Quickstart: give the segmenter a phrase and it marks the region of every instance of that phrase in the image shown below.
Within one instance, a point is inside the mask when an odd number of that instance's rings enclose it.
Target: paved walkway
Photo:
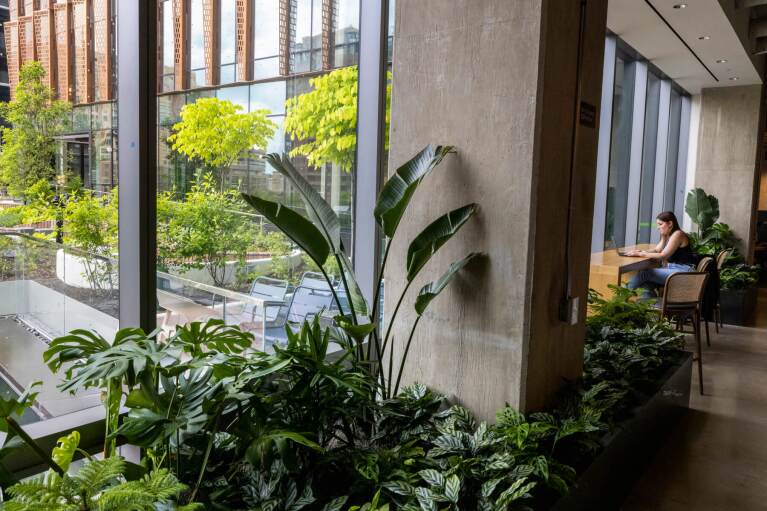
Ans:
[[[705,397],[698,393],[697,369],[693,368],[690,413],[673,432],[624,505],[623,511],[740,511],[767,510],[767,289],[761,289],[755,328],[727,326],[717,335],[712,333],[712,347],[703,349]]]

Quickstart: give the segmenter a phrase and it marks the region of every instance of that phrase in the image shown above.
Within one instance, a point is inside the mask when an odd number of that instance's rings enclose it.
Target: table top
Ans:
[[[637,257],[619,256],[614,249],[592,253],[590,262],[591,266],[618,268],[622,271],[631,271],[635,269],[642,269],[656,263],[657,260],[649,257]],[[626,252],[634,250],[646,250],[654,247],[650,244],[640,244],[621,248],[621,252]]]

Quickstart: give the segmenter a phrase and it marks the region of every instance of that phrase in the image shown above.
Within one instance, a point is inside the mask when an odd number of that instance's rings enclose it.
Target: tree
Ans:
[[[87,254],[81,257],[85,270],[85,277],[95,290],[114,290],[114,268],[111,259],[117,251],[118,237],[118,189],[114,188],[109,195],[97,196],[89,190],[70,197],[64,208],[63,218],[64,244],[80,249]]]
[[[216,286],[223,287],[227,276],[227,263],[235,259],[239,267],[243,267],[248,248],[252,245],[254,227],[244,212],[245,206],[237,190],[218,191],[215,186],[213,175],[209,172],[198,173],[196,181],[181,202],[173,201],[171,193],[161,194],[158,199],[158,254],[160,266],[166,268],[173,266],[182,269],[205,268]]]
[[[220,100],[216,98],[200,98],[195,103],[186,105],[180,110],[181,120],[173,126],[174,133],[168,137],[173,149],[193,160],[205,165],[207,171],[221,170],[222,188],[224,172],[239,159],[247,157],[250,150],[254,148],[264,150],[276,129],[277,125],[266,116],[271,112],[265,108],[248,113],[241,113],[242,107],[227,100]]]
[[[52,183],[56,173],[54,163],[56,148],[55,136],[64,132],[68,126],[70,106],[66,101],[54,100],[54,93],[44,82],[45,70],[39,62],[32,61],[22,67],[14,99],[7,103],[0,103],[0,114],[12,127],[4,127],[2,131],[3,148],[0,154],[0,182],[7,187],[10,194],[19,197],[24,197],[27,188],[42,179]]]
[[[338,164],[344,171],[350,171],[355,161],[358,92],[358,70],[356,66],[334,70],[328,74],[309,80],[315,90],[286,100],[286,108],[285,131],[291,135],[292,140],[305,142],[291,150],[290,156],[305,156],[312,167],[319,168],[328,163]],[[385,140],[385,148],[389,146],[389,133],[391,84],[387,84]]]

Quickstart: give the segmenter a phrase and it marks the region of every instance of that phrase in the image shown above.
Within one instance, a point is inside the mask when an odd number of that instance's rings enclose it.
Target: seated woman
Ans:
[[[655,290],[664,286],[667,278],[672,274],[678,272],[687,272],[695,270],[695,256],[690,246],[690,240],[686,233],[681,229],[674,213],[670,211],[666,211],[659,214],[656,218],[656,224],[660,234],[660,241],[655,248],[645,251],[633,251],[628,253],[629,256],[638,256],[659,259],[664,262],[664,266],[639,271],[629,282],[628,287],[632,289],[644,288],[643,297],[648,298],[656,297]]]

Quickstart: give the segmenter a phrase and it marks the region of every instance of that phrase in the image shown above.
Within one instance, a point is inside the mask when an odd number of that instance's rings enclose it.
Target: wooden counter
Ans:
[[[625,274],[654,267],[659,265],[659,260],[645,257],[629,257],[619,256],[614,249],[592,253],[590,264],[589,287],[599,292],[605,297],[612,296],[608,285],[620,285]],[[649,250],[654,245],[643,244],[621,248],[621,252],[629,252],[633,250]]]

